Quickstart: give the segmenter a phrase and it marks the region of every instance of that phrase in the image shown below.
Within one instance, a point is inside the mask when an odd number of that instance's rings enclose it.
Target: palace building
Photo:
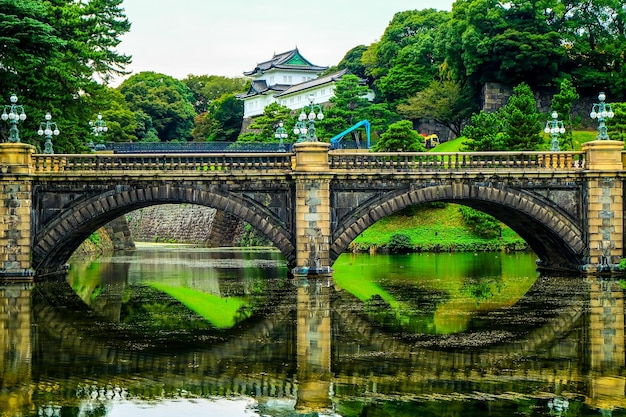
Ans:
[[[325,104],[334,94],[335,82],[348,72],[345,69],[328,75],[320,76],[328,67],[314,65],[302,56],[297,48],[296,49],[275,55],[269,60],[258,64],[253,70],[244,72],[244,75],[252,78],[251,86],[247,92],[238,96],[244,103],[244,120],[263,114],[265,106],[275,102],[292,110],[297,110],[309,104],[309,96],[313,95],[316,104]]]

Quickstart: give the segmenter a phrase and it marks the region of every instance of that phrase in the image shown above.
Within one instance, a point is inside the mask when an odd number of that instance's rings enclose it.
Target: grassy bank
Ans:
[[[428,205],[413,207],[382,219],[367,229],[351,243],[350,250],[355,251],[371,251],[386,250],[391,237],[396,234],[404,234],[410,237],[412,247],[415,252],[469,251],[505,251],[528,250],[527,244],[516,233],[506,226],[502,225],[502,233],[500,237],[493,239],[484,239],[477,236],[466,226],[460,211],[460,206],[455,204],[447,204],[442,209]]]

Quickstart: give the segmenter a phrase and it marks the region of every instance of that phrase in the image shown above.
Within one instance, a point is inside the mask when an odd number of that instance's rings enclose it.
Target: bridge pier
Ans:
[[[31,224],[32,194],[31,157],[35,152],[35,146],[21,143],[1,143],[0,148],[0,198],[2,202],[0,209],[0,245],[2,249],[0,253],[0,278],[20,279],[34,276],[31,266]]]
[[[313,275],[330,273],[330,236],[331,232],[330,203],[330,184],[332,177],[329,172],[329,164],[328,151],[331,144],[320,142],[302,142],[294,145],[295,156],[296,204],[295,210],[296,256],[296,265],[292,272],[296,275]]]
[[[585,203],[587,224],[587,243],[588,253],[587,264],[583,266],[583,270],[590,272],[598,272],[615,270],[624,254],[624,209],[623,202],[624,182],[621,175],[615,173],[624,170],[622,159],[623,141],[591,141],[582,146],[586,154],[586,169],[584,174],[587,178],[586,185],[586,199]]]

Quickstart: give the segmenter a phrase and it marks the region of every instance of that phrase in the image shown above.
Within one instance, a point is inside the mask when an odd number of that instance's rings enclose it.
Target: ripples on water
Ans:
[[[583,277],[538,277],[531,254],[458,254],[394,256],[342,255],[334,267],[334,276],[316,279],[288,278],[284,259],[275,251],[226,251],[173,246],[150,246],[135,252],[72,265],[68,281],[11,286],[4,288],[5,309],[4,348],[0,404],[1,416],[243,416],[339,415],[344,416],[620,416],[625,415],[624,293],[617,281]]]

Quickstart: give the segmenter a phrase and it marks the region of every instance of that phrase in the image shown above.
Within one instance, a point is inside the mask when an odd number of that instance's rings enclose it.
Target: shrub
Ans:
[[[389,240],[387,247],[390,253],[394,254],[401,253],[408,253],[413,251],[413,247],[410,236],[401,233],[397,233],[392,235]]]
[[[502,227],[499,221],[489,215],[469,207],[461,206],[460,211],[466,225],[476,235],[484,239],[493,239],[501,236],[502,231]]]

